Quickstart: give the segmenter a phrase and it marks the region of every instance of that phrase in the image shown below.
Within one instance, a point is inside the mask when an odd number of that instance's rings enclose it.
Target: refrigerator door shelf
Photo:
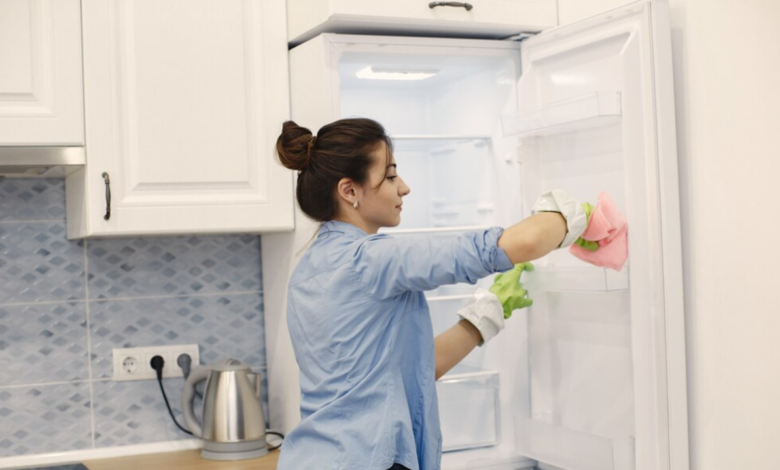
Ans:
[[[548,291],[575,292],[580,291],[601,292],[622,291],[629,289],[629,269],[627,265],[619,272],[609,269],[583,264],[583,266],[575,267],[549,266],[536,266],[535,271],[524,273],[523,280],[529,292],[544,292]]]
[[[604,126],[620,122],[621,118],[621,94],[617,92],[595,92],[526,109],[502,116],[502,129],[505,136],[517,135],[521,138],[552,135]]]
[[[518,438],[518,450],[524,454],[539,461],[565,469],[588,470],[634,470],[633,455],[634,439],[632,435],[619,438],[610,438],[565,428],[534,419],[530,419],[520,416],[515,416],[515,427]]]
[[[530,457],[570,470],[610,469],[619,470],[633,470],[631,454],[626,437],[635,433],[631,410],[633,406],[633,369],[631,361],[630,295],[625,292],[550,292],[535,297],[535,302],[528,312],[530,387],[530,411],[517,416],[517,449]]]
[[[499,375],[497,371],[484,369],[463,364],[459,364],[436,383],[440,413],[444,452],[482,447],[493,446],[500,442]]]

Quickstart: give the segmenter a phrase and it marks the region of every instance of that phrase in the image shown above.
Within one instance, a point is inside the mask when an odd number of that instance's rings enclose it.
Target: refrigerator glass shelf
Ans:
[[[410,235],[421,234],[452,233],[482,230],[486,230],[492,226],[488,226],[472,225],[470,226],[437,227],[412,228],[408,229],[381,229],[379,233],[382,233],[392,235]]]
[[[439,153],[447,153],[456,151],[459,147],[469,145],[478,148],[487,147],[490,143],[490,137],[483,135],[448,135],[444,134],[416,135],[405,134],[403,135],[391,135],[395,152],[422,152],[438,154]]]
[[[518,415],[515,419],[517,449],[521,454],[547,464],[562,468],[575,468],[579,470],[626,470],[633,469],[633,436],[627,436],[612,438],[571,429]]]
[[[462,283],[444,285],[432,290],[425,292],[426,298],[429,302],[439,302],[463,300],[470,300],[478,288],[487,289],[492,285],[494,276],[491,275],[478,280],[476,284]]]
[[[439,383],[455,383],[464,380],[469,380],[473,378],[483,377],[495,382],[498,382],[499,373],[495,370],[476,366],[470,364],[466,364],[461,362],[439,379]]]
[[[457,232],[482,229],[495,225],[498,218],[496,208],[498,192],[497,188],[498,176],[490,138],[483,135],[415,135],[394,135],[394,156],[399,174],[411,189],[411,193],[404,198],[403,212],[400,226],[385,232],[399,234]]]
[[[472,298],[472,294],[459,294],[457,295],[426,295],[426,300],[429,302],[437,302],[459,300],[466,300]]]
[[[617,92],[597,92],[567,99],[531,108],[502,116],[502,127],[504,136],[517,135],[521,138],[558,134],[614,124],[621,121],[621,94]]]

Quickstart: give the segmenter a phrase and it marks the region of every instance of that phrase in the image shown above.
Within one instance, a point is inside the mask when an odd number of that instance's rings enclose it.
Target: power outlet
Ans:
[[[199,365],[199,348],[197,344],[175,345],[140,347],[134,348],[113,349],[113,362],[114,368],[113,381],[124,381],[156,379],[156,372],[151,366],[151,360],[156,354],[164,358],[163,378],[182,377],[183,373],[177,362],[178,357],[186,352],[192,359],[192,367]]]

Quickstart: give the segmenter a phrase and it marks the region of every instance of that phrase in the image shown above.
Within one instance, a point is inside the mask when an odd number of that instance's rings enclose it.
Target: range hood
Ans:
[[[14,147],[0,146],[0,176],[11,177],[64,177],[83,167],[86,161],[84,146],[65,147],[59,146],[18,146]]]

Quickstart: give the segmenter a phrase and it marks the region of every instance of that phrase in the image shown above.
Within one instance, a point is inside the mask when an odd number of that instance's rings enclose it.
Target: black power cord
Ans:
[[[266,431],[266,435],[274,435],[279,437],[283,441],[285,437],[282,433],[271,431]],[[269,451],[273,451],[280,448],[282,445],[281,441],[278,445],[271,447],[268,448]]]
[[[176,420],[173,414],[162,383],[162,373],[165,361],[161,356],[155,355],[150,362],[151,367],[156,371],[157,379],[167,408],[171,417],[178,428],[188,434],[193,435],[192,433],[181,426]],[[180,355],[177,359],[177,363],[183,371],[185,379],[189,376],[191,363],[191,358],[187,353]],[[279,437],[283,441],[285,437],[282,433],[271,431],[266,431],[266,435],[274,435]],[[269,452],[280,448],[282,444],[280,444],[268,448]],[[202,398],[202,395],[196,390],[196,394]]]
[[[173,414],[162,383],[162,374],[165,362],[163,358],[159,355],[155,355],[150,362],[151,367],[156,371],[156,376],[167,408],[171,417],[178,428],[189,435],[194,435],[190,431],[182,427],[177,421]]]

